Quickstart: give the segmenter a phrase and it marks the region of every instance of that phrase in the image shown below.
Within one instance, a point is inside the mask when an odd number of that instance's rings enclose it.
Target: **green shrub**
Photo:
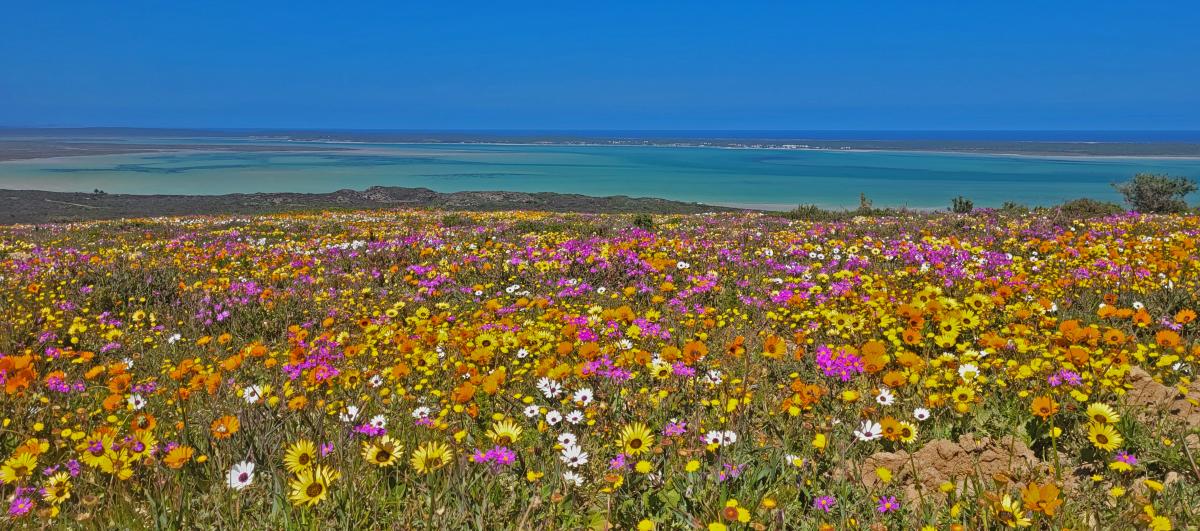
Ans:
[[[644,213],[641,213],[634,216],[632,224],[637,227],[647,231],[652,231],[654,228],[654,219],[652,215]]]
[[[1057,207],[1058,211],[1063,215],[1072,219],[1082,219],[1098,217],[1105,217],[1124,213],[1125,209],[1119,205],[1114,203],[1085,198],[1081,198],[1075,200],[1069,201]]]
[[[1185,177],[1179,177],[1173,178],[1165,174],[1138,173],[1130,181],[1113,185],[1124,197],[1126,202],[1137,211],[1145,213],[1166,213],[1185,212],[1188,208],[1185,197],[1198,189],[1195,181]]]
[[[962,196],[959,196],[952,199],[950,210],[955,213],[964,214],[972,212],[974,208],[974,202]]]

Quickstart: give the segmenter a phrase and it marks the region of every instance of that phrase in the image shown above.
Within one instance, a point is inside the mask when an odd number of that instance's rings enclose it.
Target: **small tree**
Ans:
[[[633,220],[633,225],[647,231],[652,231],[654,228],[654,220],[652,215],[645,213],[638,213]]]
[[[964,214],[972,212],[974,206],[972,201],[962,196],[958,196],[952,199],[950,210],[955,213]]]
[[[1185,197],[1198,189],[1195,181],[1185,177],[1179,177],[1173,178],[1165,174],[1138,173],[1130,181],[1113,185],[1124,197],[1126,202],[1137,211],[1145,213],[1162,213],[1181,212],[1187,210],[1188,206]]]
[[[865,193],[860,192],[860,199],[859,212],[868,212],[872,210],[873,203],[871,199],[869,199]]]

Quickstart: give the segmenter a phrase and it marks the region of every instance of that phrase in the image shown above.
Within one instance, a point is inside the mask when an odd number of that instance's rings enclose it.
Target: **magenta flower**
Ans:
[[[900,506],[895,496],[884,496],[879,499],[879,505],[877,509],[879,513],[887,513],[899,510]]]

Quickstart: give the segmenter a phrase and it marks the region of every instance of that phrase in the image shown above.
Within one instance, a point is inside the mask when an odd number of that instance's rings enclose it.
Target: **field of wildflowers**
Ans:
[[[1193,376],[1200,350],[1200,217],[1127,215],[1089,220],[1058,219],[1048,213],[926,214],[829,222],[798,221],[757,214],[658,216],[635,227],[631,216],[524,213],[465,214],[397,211],[141,220],[0,228],[0,474],[4,528],[523,529],[952,529],[1027,528],[1174,529],[1199,521],[1200,384]]]

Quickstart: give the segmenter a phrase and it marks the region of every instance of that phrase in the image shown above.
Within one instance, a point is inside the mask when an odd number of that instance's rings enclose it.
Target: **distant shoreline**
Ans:
[[[245,152],[276,153],[318,153],[337,152],[343,155],[369,152],[369,148],[353,147],[368,145],[407,146],[457,146],[574,147],[603,148],[607,147],[658,148],[662,149],[683,148],[766,151],[833,153],[867,153],[924,154],[1053,160],[1200,160],[1200,155],[1152,155],[1122,154],[1110,155],[1052,152],[1001,152],[943,149],[879,148],[798,148],[759,146],[737,146],[698,144],[649,144],[502,142],[491,141],[465,142],[370,142],[303,140],[276,140],[272,142],[289,142],[299,144],[319,144],[323,146],[351,146],[347,147],[294,147],[249,143],[242,145],[138,145],[105,144],[112,147],[84,151],[20,154],[9,153],[5,150],[4,141],[0,140],[0,163],[46,161],[98,156],[154,154]]]
[[[898,132],[774,132],[732,131],[625,132],[517,131],[382,131],[109,129],[105,128],[43,129],[0,128],[0,161],[183,150],[210,149],[218,151],[299,151],[297,144],[320,150],[353,151],[364,145],[409,146],[413,145],[470,146],[715,148],[774,151],[852,152],[882,152],[1066,159],[1200,160],[1200,132],[1159,132],[1124,132],[1097,132],[1072,138],[1065,132],[1014,132],[1006,136],[997,131],[992,139],[982,132],[963,131],[956,137],[953,132],[912,132],[908,138]]]

